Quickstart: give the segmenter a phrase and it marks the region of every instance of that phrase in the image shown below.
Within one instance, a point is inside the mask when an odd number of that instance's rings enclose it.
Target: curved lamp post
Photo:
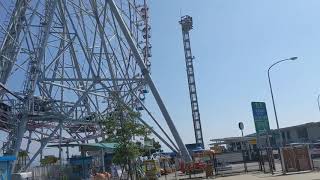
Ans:
[[[298,58],[296,57],[292,57],[290,58],[284,59],[276,62],[269,67],[268,70],[268,77],[270,89],[272,100],[273,106],[276,122],[277,128],[280,138],[280,148],[283,145],[282,138],[280,131],[279,124],[278,120],[277,113],[275,105],[273,92],[270,76],[270,72],[271,68],[280,63],[286,61],[290,61],[295,60]]]
[[[279,134],[280,141],[279,143],[281,148],[283,145],[283,140],[282,135],[280,130],[279,125],[277,114],[276,108],[275,105],[273,91],[271,82],[270,77],[270,72],[271,68],[280,63],[286,61],[292,61],[297,59],[297,57],[293,57],[285,59],[284,59],[276,62],[269,67],[268,70],[268,77],[270,89],[272,100],[273,106],[276,122],[278,134]],[[280,155],[281,161],[281,165],[283,173],[285,173],[284,171],[283,160],[281,156],[281,152],[279,155]]]

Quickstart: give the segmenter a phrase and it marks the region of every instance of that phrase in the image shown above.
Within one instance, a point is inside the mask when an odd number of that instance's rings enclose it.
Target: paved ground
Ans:
[[[250,174],[233,176],[225,177],[220,177],[216,179],[223,180],[320,180],[320,173],[318,172],[311,172],[309,173],[304,173],[285,175],[275,175],[273,176],[269,174]]]
[[[309,172],[297,173],[293,173],[286,175],[282,175],[281,170],[281,165],[279,160],[275,160],[275,164],[276,170],[275,175],[271,175],[270,173],[265,173],[258,171],[254,171],[260,168],[259,167],[257,163],[247,163],[248,170],[253,172],[250,172],[246,174],[244,174],[244,168],[243,164],[232,164],[232,169],[230,170],[226,170],[220,173],[224,174],[226,175],[223,177],[217,177],[213,179],[224,180],[320,180],[320,159],[315,159],[317,160],[313,160],[314,166],[318,171]],[[169,174],[171,175],[167,175],[167,177],[163,176],[159,179],[162,180],[170,180],[187,179],[190,177],[188,176],[180,176],[173,174]],[[204,179],[205,175],[206,174],[198,174],[196,175],[192,175],[191,179]],[[234,174],[231,176],[225,176],[229,173]],[[264,166],[268,168],[268,165]]]
[[[299,173],[284,175],[278,174],[274,175],[257,172],[258,173],[252,173],[235,175],[226,177],[220,177],[212,178],[210,179],[225,180],[320,180],[320,172],[309,172]],[[174,174],[170,174],[172,175],[169,175],[165,178],[164,176],[159,179],[162,180],[169,180],[184,179],[188,178],[187,176],[181,177],[183,176],[177,176],[176,178]],[[196,177],[192,177],[192,179],[204,179],[199,175]]]

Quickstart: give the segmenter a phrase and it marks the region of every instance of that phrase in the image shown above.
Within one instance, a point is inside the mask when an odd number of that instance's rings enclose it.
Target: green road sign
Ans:
[[[266,106],[265,102],[253,102],[251,103],[254,120],[256,131],[258,134],[263,133],[270,130],[270,129],[267,112],[266,107]]]

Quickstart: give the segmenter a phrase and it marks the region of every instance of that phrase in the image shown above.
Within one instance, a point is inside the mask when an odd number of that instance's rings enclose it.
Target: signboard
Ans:
[[[266,107],[266,106],[265,102],[253,102],[251,103],[253,115],[256,131],[258,134],[263,133],[270,130],[270,129],[267,112]]]
[[[144,146],[147,148],[153,148],[153,139],[144,139]]]
[[[257,144],[257,139],[250,139],[252,140],[248,140],[248,143],[253,145],[256,144]]]
[[[243,122],[239,122],[238,125],[240,130],[242,131],[244,128],[244,126]]]

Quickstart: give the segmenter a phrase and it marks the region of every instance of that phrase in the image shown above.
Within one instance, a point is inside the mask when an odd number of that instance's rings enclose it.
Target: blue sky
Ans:
[[[237,136],[241,134],[237,125],[240,121],[244,122],[246,134],[254,132],[254,126],[250,103],[254,101],[266,101],[271,128],[276,128],[267,78],[267,68],[276,61],[293,56],[300,57],[297,61],[280,64],[274,68],[271,75],[273,84],[280,126],[284,127],[314,121],[320,121],[320,115],[316,100],[320,90],[319,76],[320,58],[320,1],[312,0],[225,0],[149,0],[151,16],[152,36],[152,76],[179,132],[185,143],[194,143],[194,136],[185,67],[181,28],[178,22],[181,15],[187,14],[193,17],[194,23],[194,28],[191,32],[191,43],[193,54],[196,58],[194,62],[197,87],[203,132],[205,143],[209,144],[209,139],[231,136]],[[161,124],[166,125],[150,94],[146,102]]]
[[[239,120],[245,123],[245,134],[255,132],[250,103],[252,101],[266,101],[271,129],[276,127],[271,101],[267,78],[267,68],[275,61],[294,56],[300,57],[297,61],[283,63],[273,68],[271,73],[280,126],[282,127],[320,120],[320,115],[317,105],[317,96],[320,92],[319,76],[320,56],[320,1],[312,0],[305,1],[297,0],[243,0],[239,1],[229,0],[203,0],[199,1],[193,0],[158,0],[149,1],[150,5],[152,32],[152,76],[172,117],[185,143],[194,143],[194,137],[185,67],[181,30],[178,22],[181,14],[187,14],[193,17],[194,23],[194,28],[191,32],[191,45],[193,54],[196,58],[194,63],[201,118],[205,143],[208,144],[209,139],[230,136],[237,136],[241,134],[237,126]],[[165,123],[151,99],[150,99],[149,104],[161,123]]]

